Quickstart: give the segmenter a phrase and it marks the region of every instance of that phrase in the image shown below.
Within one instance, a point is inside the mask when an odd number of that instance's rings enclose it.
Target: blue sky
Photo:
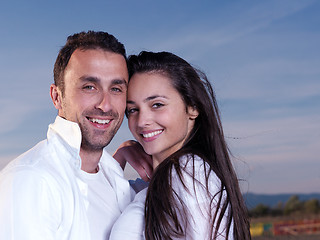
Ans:
[[[241,185],[244,191],[260,193],[301,193],[320,192],[320,161],[318,151],[320,144],[320,1],[309,0],[229,1],[163,1],[60,1],[12,1],[0,2],[0,77],[1,81],[0,108],[0,169],[9,161],[30,148],[45,137],[48,124],[53,122],[57,113],[49,96],[49,87],[53,80],[52,70],[55,59],[60,48],[65,42],[67,36],[76,32],[90,30],[103,30],[115,35],[126,47],[128,54],[136,54],[142,50],[159,51],[170,51],[182,57],[205,72],[213,84],[220,108],[225,133],[230,148],[233,153],[235,166],[240,177],[244,180]],[[123,141],[132,137],[125,122],[108,148],[111,153]]]

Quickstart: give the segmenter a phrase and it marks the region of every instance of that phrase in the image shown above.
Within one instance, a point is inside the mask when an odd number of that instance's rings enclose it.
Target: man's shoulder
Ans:
[[[55,179],[58,172],[56,169],[57,167],[53,161],[54,156],[52,155],[52,151],[50,145],[47,140],[43,140],[30,149],[11,161],[0,173],[0,178],[6,178],[6,176],[13,179],[19,179],[23,180],[23,178],[34,179]]]
[[[18,168],[22,166],[32,166],[37,164],[43,155],[47,147],[47,143],[46,140],[43,140],[35,145],[35,146],[23,153],[16,158],[11,161],[1,172],[10,170],[8,169]]]

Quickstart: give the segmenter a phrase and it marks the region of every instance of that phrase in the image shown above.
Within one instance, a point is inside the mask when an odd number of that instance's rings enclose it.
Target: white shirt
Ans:
[[[50,125],[48,130],[47,139],[39,143],[34,147],[11,162],[0,172],[0,239],[11,240],[44,240],[104,240],[108,238],[112,225],[132,199],[134,194],[127,181],[123,176],[123,172],[119,164],[104,149],[99,165],[100,169],[97,174],[89,174],[81,170],[81,160],[79,155],[81,140],[81,132],[78,124],[57,117],[55,123]]]
[[[175,170],[172,171],[172,186],[174,190],[184,203],[188,212],[187,219],[182,219],[182,216],[178,215],[179,221],[184,228],[186,235],[183,239],[190,240],[201,240],[208,239],[209,227],[208,211],[214,214],[216,210],[215,206],[210,210],[209,205],[210,197],[209,199],[205,189],[202,184],[205,184],[205,172],[208,172],[208,166],[205,167],[202,159],[196,156],[195,157],[194,166],[192,161],[187,156],[183,156],[180,160],[180,165],[183,169],[182,171],[183,181],[189,191],[189,194],[183,186]],[[134,200],[126,209],[114,225],[111,233],[110,240],[119,240],[123,239],[138,240],[144,239],[144,229],[145,225],[144,220],[144,207],[147,189],[145,189],[137,194]],[[209,190],[212,195],[215,195],[220,189],[221,182],[214,172],[211,172],[209,178]],[[225,215],[219,228],[220,235],[215,239],[225,239],[226,216]],[[232,224],[228,239],[233,239]],[[193,166],[195,170],[194,173],[195,181],[192,180]],[[214,206],[217,201],[214,197]],[[223,195],[225,198],[226,194],[224,191]]]

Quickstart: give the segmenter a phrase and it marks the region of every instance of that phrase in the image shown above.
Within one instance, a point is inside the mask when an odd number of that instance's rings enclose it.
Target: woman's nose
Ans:
[[[152,115],[149,111],[142,109],[139,110],[138,121],[138,126],[140,127],[144,127],[150,125],[152,121]]]

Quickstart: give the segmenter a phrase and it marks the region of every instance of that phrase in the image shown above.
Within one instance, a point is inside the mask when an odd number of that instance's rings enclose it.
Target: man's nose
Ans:
[[[110,94],[107,92],[101,92],[99,96],[98,101],[96,107],[97,108],[103,111],[104,112],[108,112],[112,107],[112,100]]]

